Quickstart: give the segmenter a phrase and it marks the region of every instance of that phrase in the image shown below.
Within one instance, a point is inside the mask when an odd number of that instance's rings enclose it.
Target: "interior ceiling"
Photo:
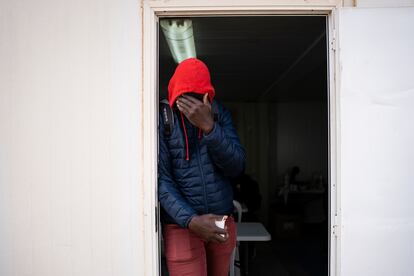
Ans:
[[[261,100],[278,101],[323,100],[327,96],[326,50],[326,41],[325,32],[327,19],[323,16],[262,16],[260,17],[216,17],[192,18],[194,35],[197,57],[205,62],[210,70],[212,82],[215,87],[218,98],[224,101],[235,101],[252,102]],[[176,66],[164,37],[160,30],[159,61],[160,91],[161,97],[165,97],[169,79],[172,75]]]

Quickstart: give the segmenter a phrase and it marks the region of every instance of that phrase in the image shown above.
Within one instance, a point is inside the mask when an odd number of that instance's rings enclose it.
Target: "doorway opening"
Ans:
[[[160,18],[159,41],[159,99],[167,98],[168,83],[178,62],[187,56],[195,56],[205,62],[209,68],[217,99],[232,113],[233,122],[247,154],[246,175],[234,180],[234,198],[243,205],[242,222],[261,222],[271,235],[271,241],[251,243],[247,254],[248,269],[249,275],[328,275],[329,253],[329,130],[327,16],[279,15],[272,16],[193,17],[189,18]],[[188,29],[186,35],[190,40],[180,45],[162,29],[164,20],[177,20]],[[162,275],[168,275],[164,266]]]

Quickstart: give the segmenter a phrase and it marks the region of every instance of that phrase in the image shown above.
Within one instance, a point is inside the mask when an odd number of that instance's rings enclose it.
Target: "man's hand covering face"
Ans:
[[[190,123],[199,128],[206,134],[210,133],[214,126],[214,120],[211,105],[208,99],[208,94],[206,93],[203,98],[203,102],[191,96],[184,94],[177,99],[177,106],[179,110],[183,113],[190,122]]]

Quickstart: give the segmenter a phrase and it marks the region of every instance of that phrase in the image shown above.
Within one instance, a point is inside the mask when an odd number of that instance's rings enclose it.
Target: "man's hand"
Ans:
[[[206,93],[203,98],[203,102],[195,98],[185,94],[181,96],[177,99],[177,106],[180,111],[186,116],[190,123],[199,128],[206,134],[210,133],[214,126],[214,120],[213,115],[211,109],[211,105],[208,100],[208,94]]]
[[[202,239],[208,242],[211,241],[216,242],[223,243],[227,241],[229,237],[226,226],[224,230],[216,226],[215,221],[222,220],[223,216],[220,216],[211,214],[207,214],[193,217],[189,223],[188,228]],[[225,235],[223,236],[220,235]]]

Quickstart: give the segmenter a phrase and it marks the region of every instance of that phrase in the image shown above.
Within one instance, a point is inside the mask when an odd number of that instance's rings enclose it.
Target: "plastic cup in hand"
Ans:
[[[216,221],[215,222],[216,226],[222,229],[226,228],[225,227],[225,222],[227,218],[227,216],[223,216],[222,220]],[[225,235],[223,234],[219,234],[223,237],[225,237]]]

